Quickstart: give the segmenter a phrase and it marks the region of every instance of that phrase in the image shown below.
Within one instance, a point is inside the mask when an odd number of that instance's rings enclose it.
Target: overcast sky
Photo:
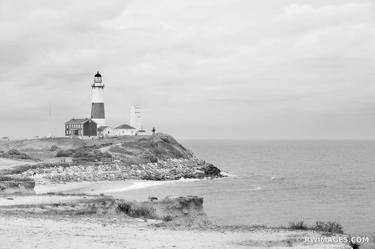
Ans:
[[[0,0],[0,78],[1,86],[0,109],[0,136],[21,137],[52,134],[62,137],[64,130],[64,122],[73,117],[90,117],[90,85],[97,70],[102,73],[105,85],[105,103],[107,123],[114,126],[129,122],[129,109],[132,102],[143,106],[145,128],[150,129],[155,126],[157,130],[183,138],[303,139],[308,138],[316,139],[375,138],[375,6],[371,0],[191,0],[110,0],[102,1]]]

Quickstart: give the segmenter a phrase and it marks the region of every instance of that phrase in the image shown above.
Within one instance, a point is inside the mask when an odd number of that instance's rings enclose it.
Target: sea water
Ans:
[[[344,226],[344,232],[358,235],[370,237],[371,245],[375,240],[375,141],[204,141],[181,141],[188,148],[195,152],[198,157],[214,164],[230,175],[226,178],[211,180],[189,181],[179,181],[175,183],[155,186],[151,188],[140,189],[116,193],[117,196],[139,200],[143,200],[150,196],[163,197],[169,195],[198,195],[204,197],[204,207],[206,212],[215,223],[225,225],[248,225],[255,224],[271,226],[286,225],[290,222],[302,220],[309,225],[313,225],[317,221],[335,221]],[[369,243],[365,248],[371,248]]]

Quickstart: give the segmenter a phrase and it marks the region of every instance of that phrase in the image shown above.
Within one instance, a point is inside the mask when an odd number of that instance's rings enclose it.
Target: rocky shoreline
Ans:
[[[196,159],[169,159],[169,160],[152,163],[125,166],[118,163],[112,163],[106,164],[102,163],[78,165],[72,164],[52,164],[35,166],[22,172],[8,172],[12,175],[22,178],[34,178],[40,183],[62,183],[69,182],[92,181],[112,181],[136,179],[143,180],[152,180],[156,181],[171,180],[178,180],[182,178],[192,178],[201,179],[209,177],[220,177],[224,176],[219,169],[212,165],[208,164]]]
[[[77,141],[71,138],[45,139],[24,141],[22,142],[16,141],[0,144],[0,149],[8,149],[10,150],[2,155],[13,155],[28,158],[34,158],[39,155],[41,162],[35,165],[27,167],[19,167],[6,171],[0,171],[0,174],[17,175],[37,178],[42,175],[53,181],[80,181],[84,178],[88,178],[88,180],[111,180],[132,179],[155,180],[175,180],[183,177],[186,178],[222,177],[221,171],[215,166],[195,157],[193,153],[177,142],[173,137],[163,134],[158,134],[154,136],[124,137]]]
[[[90,181],[148,180],[158,181],[175,180],[183,178],[194,178],[198,179],[223,177],[224,175],[217,167],[195,157],[193,153],[185,148],[172,137],[164,134],[158,134],[154,136],[122,137],[108,139],[84,140],[83,141],[69,138],[47,139],[16,141],[10,141],[0,145],[0,149],[10,149],[0,155],[13,156],[17,159],[21,158],[30,159],[39,155],[41,159],[34,159],[35,164],[22,165],[8,169],[0,170],[0,176],[8,177],[14,182],[18,180],[21,187],[25,181],[30,182],[34,181],[38,184],[46,184]],[[16,188],[13,183],[11,192],[23,192],[28,193],[32,190],[22,187]],[[0,192],[6,193],[7,184],[3,183]],[[34,155],[29,157],[28,153]]]

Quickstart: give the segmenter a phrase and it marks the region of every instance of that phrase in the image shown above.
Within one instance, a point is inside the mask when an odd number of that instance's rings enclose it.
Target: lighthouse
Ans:
[[[132,105],[130,111],[130,125],[138,130],[142,130],[142,114],[140,106],[136,105]]]
[[[97,123],[97,127],[105,126],[105,119],[104,98],[104,83],[102,82],[102,78],[101,73],[97,72],[94,77],[94,82],[91,86],[92,90],[92,99],[91,118],[92,120]]]

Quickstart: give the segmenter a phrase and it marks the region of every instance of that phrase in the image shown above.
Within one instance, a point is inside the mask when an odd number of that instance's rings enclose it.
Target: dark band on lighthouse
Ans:
[[[94,119],[105,119],[104,103],[92,103],[91,114],[91,118]]]

